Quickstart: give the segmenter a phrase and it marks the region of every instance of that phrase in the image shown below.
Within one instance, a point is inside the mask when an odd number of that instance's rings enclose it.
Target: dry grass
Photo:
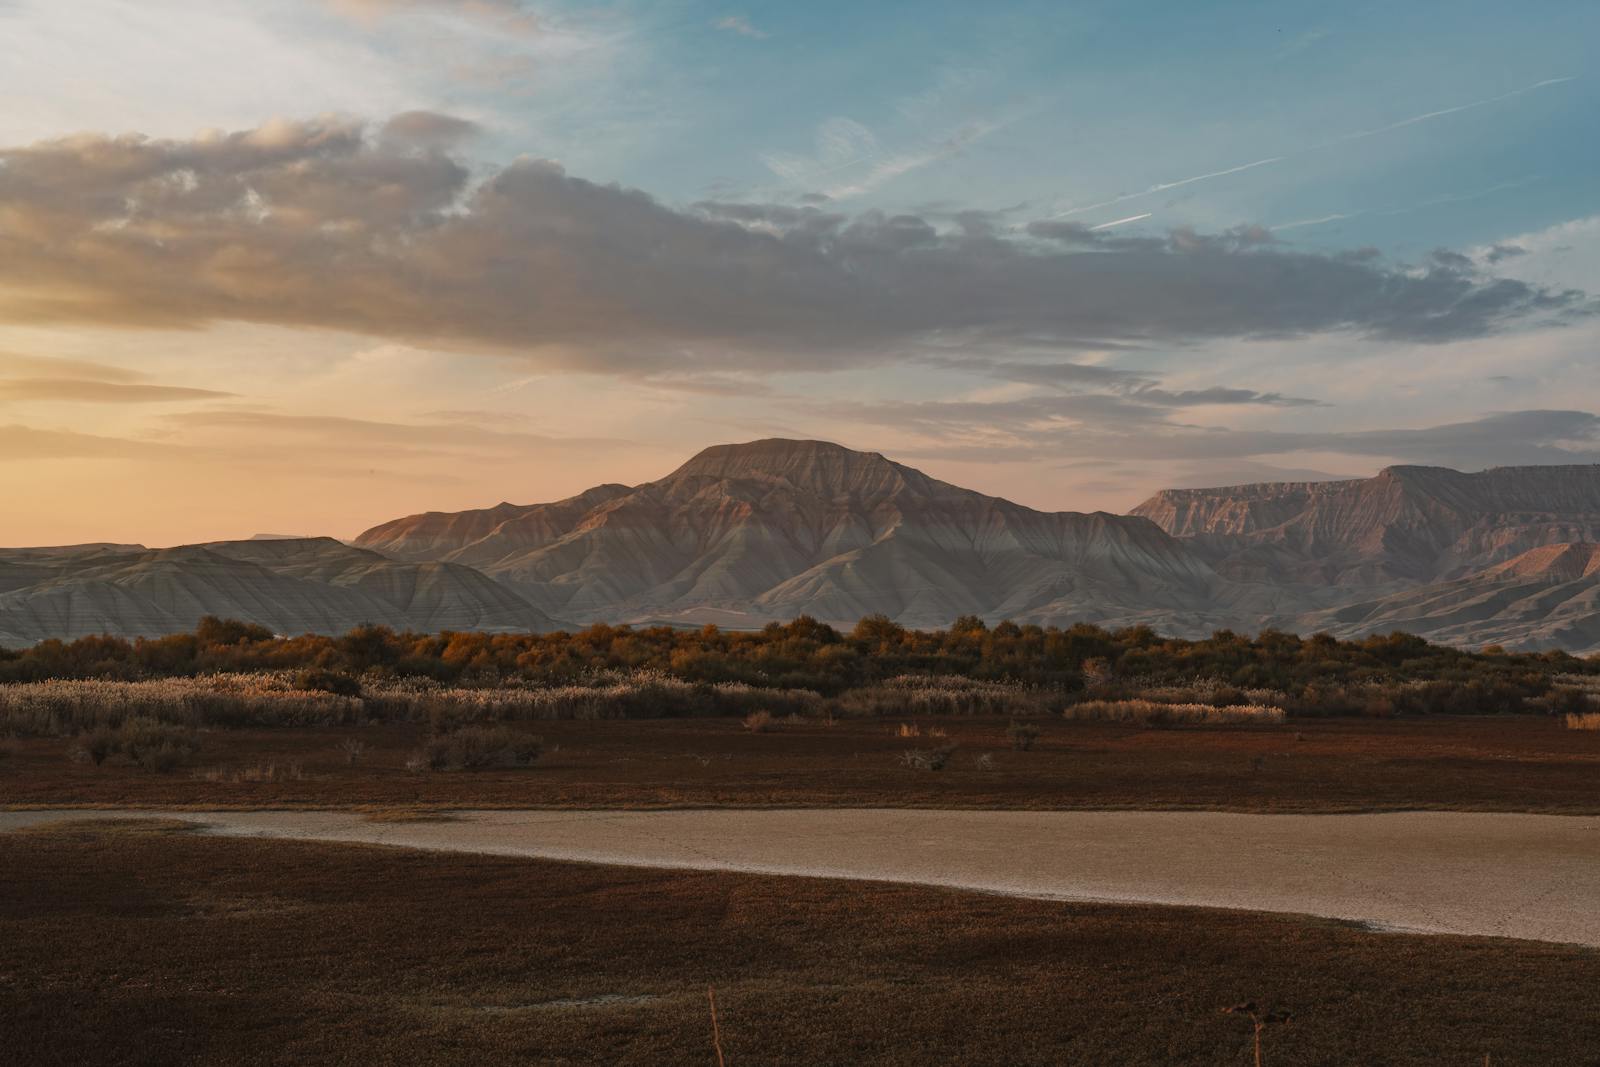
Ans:
[[[215,767],[195,772],[194,777],[202,781],[213,783],[276,783],[302,780],[305,776],[301,765],[296,762],[281,763],[268,761],[242,768]]]
[[[1167,725],[1198,725],[1279,724],[1287,719],[1282,708],[1243,704],[1222,706],[1193,703],[1167,703],[1141,699],[1112,701],[1086,701],[1067,707],[1063,714],[1068,720],[1126,723],[1146,726]]]
[[[1600,731],[1600,712],[1588,712],[1567,714],[1564,718],[1565,727],[1570,730],[1593,731]]]
[[[1229,912],[1035,901],[886,884],[620,868],[317,843],[209,837],[171,826],[97,824],[0,834],[0,1043],[6,1062],[29,1065],[374,1063],[490,1067],[506,1064],[712,1065],[715,1061],[707,988],[715,984],[718,1040],[730,1065],[1088,1065],[1208,1067],[1251,1063],[1251,1028],[1221,1010],[1246,1000],[1292,1011],[1292,1021],[1269,1034],[1267,1062],[1277,1067],[1347,1067],[1352,1064],[1588,1064],[1600,1046],[1600,953],[1574,948],[1497,940],[1379,934],[1338,922]]]
[[[302,727],[381,722],[429,722],[441,727],[507,721],[574,720],[740,715],[764,711],[771,715],[823,716],[827,708],[822,696],[810,690],[763,688],[740,683],[692,684],[655,671],[596,679],[593,685],[468,687],[446,686],[423,679],[371,680],[337,693],[331,679],[300,672],[260,672],[180,677],[134,682],[61,680],[0,685],[0,737],[67,737],[100,727],[116,728],[131,717],[196,728]]]
[[[1059,703],[1059,696],[1051,692],[1014,685],[953,676],[904,675],[890,679],[878,685],[849,690],[839,697],[837,703],[841,714],[862,717],[896,717],[954,715],[1028,715],[1045,713]]]
[[[518,768],[526,768],[535,763],[543,752],[543,738],[526,735],[509,727],[465,726],[430,738],[416,758],[426,769],[455,771]]]
[[[63,758],[71,742],[45,738],[11,740],[12,755],[0,762],[0,805],[259,807],[433,806],[444,807],[904,806],[990,808],[1178,808],[1300,812],[1419,808],[1600,814],[1600,732],[1567,730],[1559,716],[1472,716],[1390,720],[1310,719],[1282,725],[1155,729],[1123,723],[1040,721],[1043,732],[1030,753],[1012,753],[1007,718],[959,717],[938,720],[948,738],[899,738],[894,722],[840,719],[832,727],[809,722],[754,736],[731,718],[548,722],[518,727],[545,737],[546,751],[534,768],[415,774],[404,766],[431,736],[426,724],[203,732],[198,767],[250,768],[261,764],[300,765],[304,778],[271,782],[206,782],[185,771],[160,775],[115,760],[98,767]],[[948,743],[960,745],[961,755],[938,775],[909,775],[896,761],[901,750]],[[345,738],[360,738],[366,754],[352,766],[339,748]],[[980,772],[968,756],[994,752],[996,769]]]

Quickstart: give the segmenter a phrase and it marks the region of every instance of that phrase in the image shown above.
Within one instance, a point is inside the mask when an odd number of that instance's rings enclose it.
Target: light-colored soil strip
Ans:
[[[452,822],[376,822],[366,814],[317,811],[199,812],[0,812],[0,830],[91,816],[158,816],[202,822],[214,833],[355,842],[614,864],[904,882],[1055,899],[1182,905],[1310,914],[1396,930],[1509,937],[1600,946],[1600,818],[1490,813],[1421,812],[1353,815],[1263,815],[1205,812],[1064,812],[879,810],[706,810],[641,812],[461,811]]]

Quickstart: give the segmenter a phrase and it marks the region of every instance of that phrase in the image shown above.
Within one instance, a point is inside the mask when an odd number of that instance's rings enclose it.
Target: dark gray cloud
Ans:
[[[478,136],[482,131],[478,124],[456,117],[428,111],[416,110],[396,115],[383,125],[379,136],[385,145],[436,151],[449,150]]]
[[[1166,410],[1139,402],[1136,395],[1036,396],[1008,400],[832,404],[826,409],[837,418],[914,433],[940,443],[912,451],[919,455],[974,461],[1050,461],[1065,455],[1090,455],[1118,461],[1232,462],[1307,452],[1386,458],[1401,462],[1467,468],[1502,465],[1600,462],[1600,414],[1566,410],[1529,410],[1491,413],[1463,421],[1421,428],[1362,431],[1258,430],[1197,426],[1173,421]]]
[[[1159,379],[1139,371],[1067,361],[1035,362],[1001,358],[953,357],[931,356],[918,361],[928,366],[1078,393],[1099,391],[1117,393],[1133,403],[1157,407],[1177,408],[1210,405],[1244,404],[1289,407],[1322,406],[1318,400],[1241,388],[1213,387],[1173,392],[1162,388]]]
[[[523,160],[479,176],[439,148],[452,127],[435,116],[395,120],[413,131],[404,143],[351,121],[275,122],[253,131],[181,141],[86,136],[0,151],[0,309],[10,321],[72,321],[134,326],[194,327],[223,320],[334,328],[433,344],[523,352],[547,366],[632,374],[827,369],[902,358],[922,345],[960,337],[982,353],[1013,344],[1147,343],[1351,331],[1372,337],[1431,342],[1486,335],[1529,316],[1573,308],[1582,296],[1479,275],[1451,253],[1409,270],[1376,259],[1296,251],[1255,228],[1128,238],[1061,223],[1037,223],[1021,234],[977,218],[949,229],[916,215],[826,213],[814,207],[708,204],[680,212],[634,190],[588,182],[551,163]]]
[[[1528,254],[1527,249],[1517,245],[1507,244],[1494,244],[1485,257],[1490,264],[1497,263],[1503,260],[1522,256]]]

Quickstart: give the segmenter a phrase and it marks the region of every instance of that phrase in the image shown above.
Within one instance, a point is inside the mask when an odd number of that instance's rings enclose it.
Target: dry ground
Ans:
[[[207,837],[149,824],[39,828],[0,835],[0,1049],[17,1064],[337,1063],[364,1064],[713,1064],[705,987],[715,984],[729,1066],[803,1064],[1249,1064],[1247,1025],[1218,1009],[1249,997],[1294,1015],[1266,1036],[1269,1066],[1369,1064],[1595,1064],[1600,1046],[1600,954],[1588,950],[1499,940],[1376,934],[1333,922],[1236,912],[1039,902],[913,887],[633,869],[359,846]]]
[[[517,727],[545,737],[547,753],[531,771],[408,772],[404,764],[425,738],[422,726],[206,732],[196,766],[167,774],[69,761],[67,740],[0,741],[0,806],[444,806],[477,807],[900,806],[955,808],[1182,808],[1285,812],[1323,812],[1427,808],[1600,814],[1600,733],[1567,730],[1554,718],[1523,716],[1297,720],[1283,726],[1157,729],[1043,720],[1035,751],[1012,752],[1005,734],[1007,720],[956,718],[919,720],[920,738],[900,738],[895,721],[842,720],[833,725],[785,724],[755,735],[728,718],[541,723]],[[958,745],[945,770],[923,772],[901,765],[903,751]],[[352,765],[340,745],[359,739],[365,751]],[[982,754],[990,754],[992,770],[976,765]]]
[[[165,814],[225,835],[387,845],[605,864],[900,882],[1060,900],[1178,905],[1313,915],[1407,931],[1518,938],[1600,947],[1600,818],[1510,813],[1419,812],[1331,815],[1280,815],[1170,811],[956,811],[838,808],[798,809],[388,811],[368,814],[315,810],[0,811],[0,832],[74,818],[147,818]]]

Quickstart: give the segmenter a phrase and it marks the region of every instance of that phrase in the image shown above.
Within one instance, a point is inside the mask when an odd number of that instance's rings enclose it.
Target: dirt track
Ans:
[[[320,839],[644,866],[716,869],[921,883],[1039,897],[1187,905],[1312,914],[1413,931],[1513,937],[1600,946],[1600,818],[1478,813],[1409,813],[1317,816],[1174,812],[972,812],[874,809],[858,810],[599,812],[462,812],[456,821],[383,823],[349,812],[0,812],[0,830],[82,816],[162,815],[201,822],[217,833]]]

